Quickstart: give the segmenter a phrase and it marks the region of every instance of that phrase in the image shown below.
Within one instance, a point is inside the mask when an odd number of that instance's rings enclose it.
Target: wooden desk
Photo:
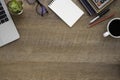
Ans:
[[[92,28],[87,28],[89,22],[92,18],[85,12],[84,16],[71,28],[70,28],[61,20],[49,9],[49,15],[44,17],[42,17],[36,14],[35,9],[35,5],[28,5],[25,0],[23,0],[24,4],[24,13],[20,16],[12,16],[14,21],[21,36],[22,37],[18,40],[4,47],[0,48],[0,80],[120,80],[120,66],[119,62],[120,58],[120,39],[114,39],[110,37],[106,38],[103,38],[102,34],[106,31],[106,26],[109,20],[105,21],[98,25]],[[115,12],[115,17],[120,17],[120,0],[116,0],[116,2],[115,2],[110,6],[111,10],[108,14]],[[81,9],[85,11],[83,7],[79,4],[78,0],[73,0]],[[47,4],[52,0],[42,0],[45,5],[47,6]]]

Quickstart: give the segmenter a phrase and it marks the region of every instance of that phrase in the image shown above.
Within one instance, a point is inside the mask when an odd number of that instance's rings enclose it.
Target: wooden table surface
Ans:
[[[92,28],[87,28],[90,20],[93,18],[88,15],[85,10],[82,6],[83,5],[79,4],[78,0],[73,0],[85,13],[72,28],[70,28],[61,20],[49,9],[49,15],[42,17],[38,15],[37,14],[35,10],[36,5],[31,5],[27,4],[26,0],[23,0],[24,6],[24,12],[22,15],[18,16],[12,16],[14,21],[21,36],[22,37],[18,40],[8,45],[1,48],[0,49],[0,80],[120,80],[120,39],[114,39],[110,37],[105,38],[101,35],[106,31],[106,26],[110,19],[103,22]],[[110,7],[111,11],[107,14],[115,13],[115,17],[120,17],[120,0],[116,0]],[[47,7],[48,3],[52,0],[41,0],[41,2],[45,4]]]

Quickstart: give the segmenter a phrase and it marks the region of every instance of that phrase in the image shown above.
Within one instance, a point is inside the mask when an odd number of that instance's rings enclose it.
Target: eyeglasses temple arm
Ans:
[[[37,0],[35,1],[41,6],[43,6],[43,4],[39,2],[41,1]]]

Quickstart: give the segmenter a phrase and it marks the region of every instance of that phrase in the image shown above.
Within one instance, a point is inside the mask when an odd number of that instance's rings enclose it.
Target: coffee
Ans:
[[[113,20],[110,24],[109,27],[109,29],[110,33],[114,36],[120,36],[120,20],[118,19]]]

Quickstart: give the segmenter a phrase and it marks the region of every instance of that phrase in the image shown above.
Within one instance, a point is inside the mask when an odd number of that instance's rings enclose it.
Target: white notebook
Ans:
[[[72,0],[53,0],[48,6],[51,10],[57,14],[69,27],[72,27],[77,21],[84,13],[75,3],[74,4]]]

